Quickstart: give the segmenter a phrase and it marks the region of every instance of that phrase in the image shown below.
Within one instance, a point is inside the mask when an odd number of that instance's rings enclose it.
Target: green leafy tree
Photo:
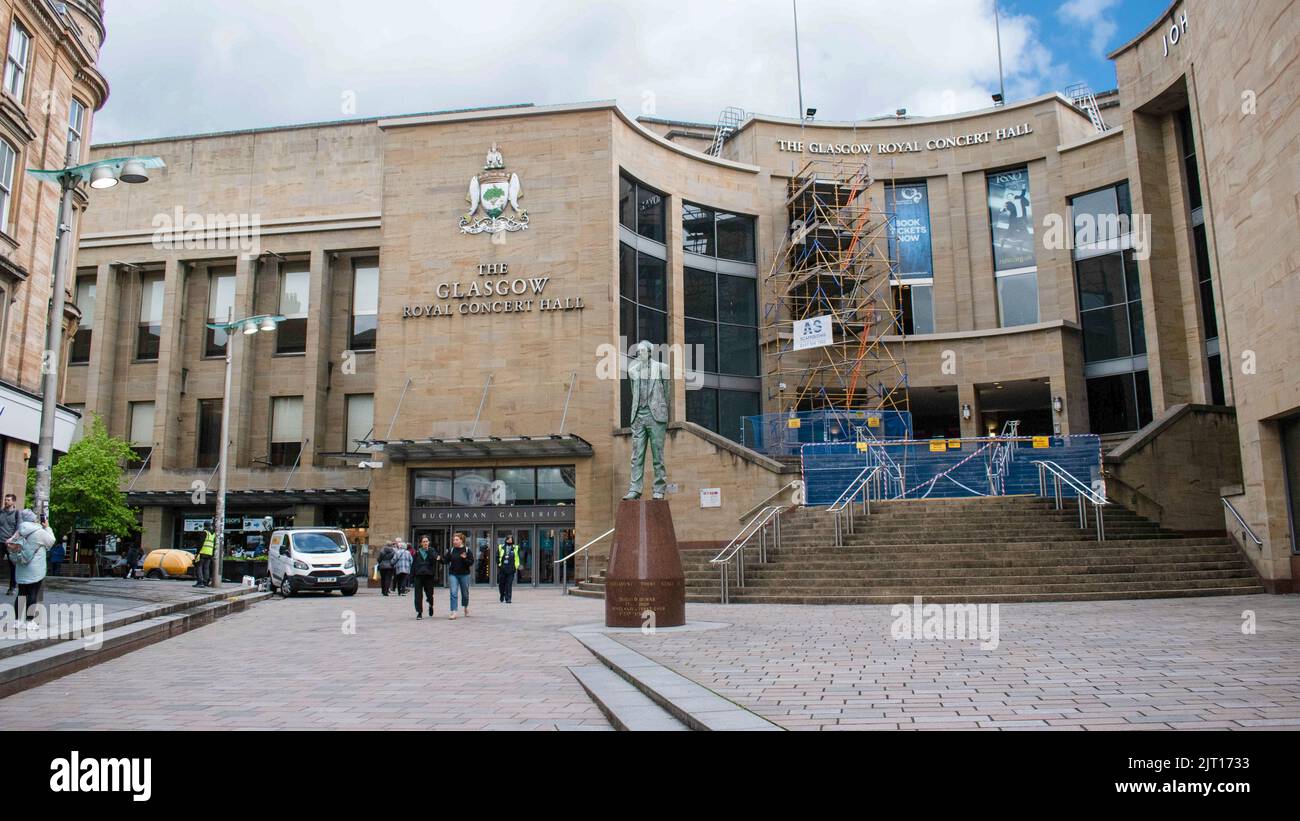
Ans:
[[[84,435],[55,464],[51,473],[50,524],[56,534],[69,533],[80,520],[82,529],[101,534],[122,537],[138,530],[135,511],[127,506],[125,493],[121,489],[124,462],[139,458],[128,443],[109,435],[103,422],[98,415],[92,414],[83,424]],[[28,476],[28,497],[34,497],[35,473],[33,469]]]

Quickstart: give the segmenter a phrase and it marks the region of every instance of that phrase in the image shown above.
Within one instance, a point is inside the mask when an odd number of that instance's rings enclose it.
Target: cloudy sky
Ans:
[[[111,98],[94,122],[94,142],[522,102],[545,104],[615,98],[628,113],[714,123],[722,106],[797,117],[792,0],[496,0],[476,3],[463,0],[105,0],[108,36],[100,63],[112,86]],[[935,114],[984,107],[999,84],[992,0],[798,0],[804,105],[819,108],[818,119],[851,119],[880,115],[904,106],[912,114]],[[1014,100],[1088,81],[1095,90],[1115,87],[1114,72],[1104,53],[1133,37],[1165,10],[1168,0],[1000,0],[1003,58],[1008,98]]]

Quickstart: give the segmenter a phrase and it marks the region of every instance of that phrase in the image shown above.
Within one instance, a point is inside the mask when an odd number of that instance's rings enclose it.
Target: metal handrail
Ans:
[[[1248,535],[1258,548],[1262,548],[1263,542],[1244,519],[1231,502],[1226,496],[1221,496],[1220,499],[1225,506],[1231,513],[1244,530],[1243,537]]]
[[[765,509],[771,501],[785,492],[794,488],[803,480],[795,480],[790,482],[770,495],[739,517],[738,521],[742,523],[747,519]]]
[[[568,582],[567,573],[567,564],[563,564],[580,553],[584,553],[584,565],[583,578],[589,578],[589,554],[585,552],[597,542],[607,537],[614,532],[615,528],[611,528],[566,556],[556,560],[552,563],[561,565],[562,577],[562,592],[567,593]]]
[[[744,549],[755,535],[759,535],[759,562],[767,562],[768,531],[771,530],[771,540],[773,547],[780,547],[781,538],[780,515],[785,508],[778,506],[769,506],[742,528],[740,532],[709,562],[719,566],[720,574],[720,599],[723,604],[729,603],[730,578],[729,568],[734,560],[736,567],[737,586],[744,586]]]
[[[1057,510],[1063,509],[1061,490],[1062,482],[1076,491],[1080,526],[1082,530],[1088,528],[1087,509],[1084,503],[1089,503],[1094,508],[1097,536],[1098,541],[1105,541],[1104,508],[1109,502],[1105,497],[1097,493],[1066,471],[1057,463],[1047,460],[1036,460],[1031,463],[1039,468],[1040,491],[1039,495],[1044,498],[1048,497],[1046,476],[1050,473],[1052,477],[1054,504]]]
[[[878,464],[864,468],[848,486],[835,503],[828,508],[828,512],[834,514],[835,528],[835,547],[842,547],[845,533],[852,534],[855,529],[855,517],[854,502],[860,491],[862,495],[863,515],[869,515],[873,488],[879,494],[880,482],[875,480],[883,471],[886,485],[892,477],[883,465]]]

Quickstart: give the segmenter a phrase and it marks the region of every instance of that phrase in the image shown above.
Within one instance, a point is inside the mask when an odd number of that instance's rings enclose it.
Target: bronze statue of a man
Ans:
[[[636,356],[627,369],[631,387],[631,408],[629,424],[632,432],[631,476],[629,490],[624,500],[640,499],[644,476],[646,446],[649,444],[654,472],[653,499],[663,499],[666,491],[666,471],[663,460],[663,450],[668,418],[667,397],[667,366],[652,358],[653,345],[644,339],[636,347]]]

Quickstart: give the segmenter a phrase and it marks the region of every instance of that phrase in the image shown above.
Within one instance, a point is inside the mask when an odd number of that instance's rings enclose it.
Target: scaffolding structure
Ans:
[[[890,284],[897,265],[889,256],[890,211],[872,206],[871,189],[873,181],[867,164],[843,159],[810,161],[788,181],[786,207],[791,225],[766,281],[764,304],[769,385],[778,388],[781,413],[827,409],[843,411],[908,411],[906,358]],[[833,333],[832,344],[795,351],[795,321],[829,316]]]

